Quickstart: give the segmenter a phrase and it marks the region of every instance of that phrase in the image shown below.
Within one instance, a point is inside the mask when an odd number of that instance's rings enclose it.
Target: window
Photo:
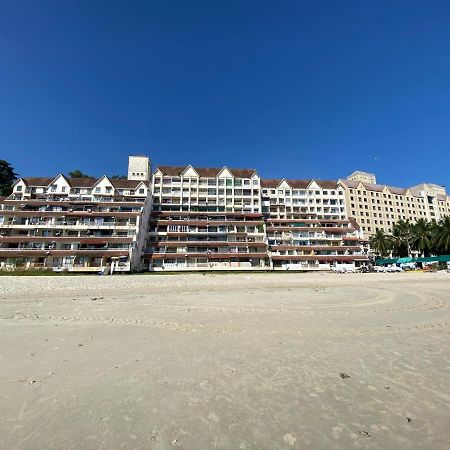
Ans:
[[[145,193],[145,189],[144,188],[140,188],[139,190],[139,194],[144,194]]]
[[[24,186],[17,186],[16,189],[16,191],[21,192],[22,191],[22,187]]]
[[[62,188],[62,192],[66,192],[66,186],[63,186]]]
[[[96,193],[100,193],[101,189],[100,187],[96,187],[95,192]]]
[[[57,188],[57,186],[56,185],[52,185],[51,188],[51,192],[56,192]]]

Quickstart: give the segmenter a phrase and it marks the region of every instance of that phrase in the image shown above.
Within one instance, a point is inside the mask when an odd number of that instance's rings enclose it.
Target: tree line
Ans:
[[[393,226],[392,233],[388,234],[382,230],[378,230],[369,240],[371,248],[380,256],[404,257],[411,256],[412,252],[415,252],[422,256],[450,254],[450,216],[446,216],[438,221],[434,220],[428,221],[422,218],[414,223],[407,220],[399,220]]]

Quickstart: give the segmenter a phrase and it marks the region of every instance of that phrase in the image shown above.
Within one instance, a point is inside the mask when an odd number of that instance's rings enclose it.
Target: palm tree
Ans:
[[[393,241],[393,246],[395,253],[399,256],[410,256],[411,250],[411,241],[413,236],[412,227],[411,223],[407,220],[400,220],[393,225],[392,237]]]
[[[370,237],[369,242],[370,240],[370,245],[380,256],[385,257],[389,255],[391,251],[392,247],[390,236],[385,233],[382,229],[376,231],[374,235]]]
[[[441,253],[446,254],[450,253],[450,216],[447,216],[439,221],[438,226],[436,230],[435,238],[436,250]]]
[[[411,248],[418,251],[421,255],[428,255],[432,248],[432,223],[421,217],[416,223],[412,225],[411,242]]]

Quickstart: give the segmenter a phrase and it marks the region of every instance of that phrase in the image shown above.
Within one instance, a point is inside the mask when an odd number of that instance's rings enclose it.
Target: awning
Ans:
[[[397,262],[397,259],[389,258],[387,259],[376,259],[375,262],[376,265],[391,264],[393,264]]]
[[[414,262],[414,258],[410,257],[402,257],[404,258],[400,258],[395,262],[400,263],[407,263]]]
[[[440,256],[426,257],[418,258],[414,261],[421,262],[450,262],[450,255],[441,255]]]
[[[385,259],[376,259],[375,262],[376,265],[391,264],[397,264],[414,262],[418,262],[422,263],[427,262],[450,262],[450,255],[439,255],[441,256],[422,257],[418,258],[404,257],[396,259],[389,258]]]

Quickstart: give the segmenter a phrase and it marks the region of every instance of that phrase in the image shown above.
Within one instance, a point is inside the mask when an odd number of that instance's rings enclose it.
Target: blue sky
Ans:
[[[264,177],[310,178],[342,178],[356,169],[376,172],[379,182],[404,186],[430,181],[450,186],[450,1],[336,1],[167,0],[163,1],[1,1],[0,6],[0,158],[10,161],[21,175],[45,176],[78,168],[92,175],[126,173],[127,154],[147,153],[155,164],[245,167],[256,167]]]

